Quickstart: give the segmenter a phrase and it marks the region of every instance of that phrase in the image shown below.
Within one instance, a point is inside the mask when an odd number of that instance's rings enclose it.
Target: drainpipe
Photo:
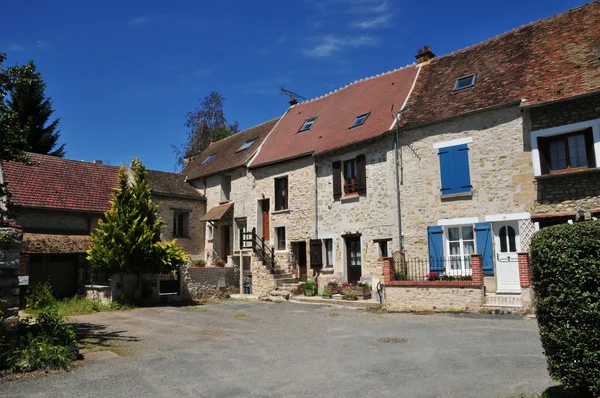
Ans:
[[[403,171],[403,165],[401,161],[401,155],[399,145],[399,121],[403,115],[403,113],[409,109],[409,106],[405,106],[398,112],[396,122],[396,130],[394,138],[395,172],[396,186],[397,212],[398,230],[399,238],[399,250],[403,251],[404,248],[403,243],[402,229],[401,212],[401,205],[400,182],[400,175]]]
[[[314,186],[315,184],[314,191],[314,239],[318,239],[318,189],[317,168],[317,164],[316,157],[313,157],[314,171]]]

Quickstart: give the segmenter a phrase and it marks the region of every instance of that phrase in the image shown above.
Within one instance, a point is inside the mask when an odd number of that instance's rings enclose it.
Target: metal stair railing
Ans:
[[[256,233],[256,228],[253,228],[251,232],[244,232],[242,241],[244,245],[243,249],[244,248],[252,248],[255,254],[262,260],[264,265],[268,268],[271,274],[275,274],[275,262],[274,249],[269,247],[265,242],[263,238],[258,236]]]

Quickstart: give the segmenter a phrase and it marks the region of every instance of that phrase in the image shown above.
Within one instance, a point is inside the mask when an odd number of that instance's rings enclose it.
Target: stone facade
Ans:
[[[22,228],[24,232],[51,233],[78,234],[88,234],[98,226],[98,221],[103,215],[99,213],[85,213],[55,210],[24,208],[18,208],[15,212],[14,221]]]
[[[517,106],[488,111],[400,133],[400,145],[402,149],[403,181],[401,193],[402,227],[404,238],[404,246],[408,257],[424,258],[428,256],[427,226],[438,225],[439,220],[476,217],[480,221],[484,221],[486,215],[523,213],[532,211],[535,199],[533,167],[529,145],[530,131]],[[469,147],[469,162],[472,194],[461,197],[443,198],[440,192],[441,182],[438,152],[432,144],[472,137]]]
[[[599,168],[547,175],[537,177],[534,186],[537,196],[532,213],[537,216],[546,215],[568,214],[574,216],[578,210],[582,210],[586,219],[600,215],[600,187]],[[600,119],[600,95],[594,95],[532,108],[529,110],[530,118],[533,131],[567,125],[596,119]],[[596,159],[596,166],[600,166],[600,159]]]
[[[386,287],[384,301],[385,308],[389,311],[399,311],[403,312],[418,311],[464,311],[469,312],[478,311],[484,303],[484,292],[483,288],[473,287]]]
[[[185,251],[189,253],[193,256],[198,256],[204,253],[204,238],[205,228],[199,220],[206,212],[206,205],[204,201],[183,198],[177,198],[156,194],[152,194],[152,199],[154,203],[159,205],[158,214],[166,223],[161,232],[161,240],[168,240],[176,239],[179,246]],[[186,237],[177,237],[173,236],[173,231],[174,213],[177,211],[183,211],[188,212],[188,228]]]
[[[361,242],[362,278],[370,280],[376,285],[383,273],[379,259],[381,257],[378,240],[389,240],[389,251],[398,250],[397,205],[395,192],[394,153],[390,149],[394,146],[390,135],[369,144],[365,144],[330,155],[318,158],[318,239],[333,239],[333,275],[340,280],[347,281],[346,250],[344,235],[349,234],[360,235]],[[343,197],[335,201],[333,195],[333,162],[355,158],[361,154],[366,156],[366,195]]]
[[[20,261],[20,252],[22,240],[22,231],[9,227],[2,227],[0,230],[0,317],[9,322],[14,322],[18,316],[19,302],[19,287],[18,273]]]
[[[272,291],[277,290],[277,284],[274,278],[270,273],[266,266],[264,266],[262,262],[253,256],[251,264],[252,280],[252,294],[259,297],[267,296]]]
[[[211,297],[228,297],[230,294],[239,293],[239,281],[235,277],[235,273],[233,268],[182,268],[183,293],[183,297],[187,299],[199,299]]]

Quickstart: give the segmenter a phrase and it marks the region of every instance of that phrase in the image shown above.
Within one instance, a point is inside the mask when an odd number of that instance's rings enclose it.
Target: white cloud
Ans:
[[[392,14],[384,14],[360,21],[356,21],[351,26],[363,29],[367,29],[380,28],[388,26],[393,16]]]
[[[22,52],[26,51],[26,48],[22,45],[16,42],[12,42],[12,43],[8,45],[8,50],[14,52]]]
[[[42,40],[37,40],[36,43],[36,47],[39,49],[47,51],[50,50],[50,44]]]
[[[377,43],[377,38],[369,36],[341,37],[331,34],[318,38],[318,42],[313,48],[302,50],[306,56],[318,58],[328,57],[334,54],[342,51],[348,48],[372,45]]]
[[[140,26],[146,24],[150,22],[150,18],[146,16],[140,16],[138,17],[132,18],[128,23],[129,26]]]

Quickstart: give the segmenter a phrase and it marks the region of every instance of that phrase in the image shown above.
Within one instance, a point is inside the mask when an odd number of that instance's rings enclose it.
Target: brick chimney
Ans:
[[[424,48],[423,49],[419,49],[416,55],[415,56],[417,65],[418,64],[422,64],[420,63],[426,62],[435,57],[435,54],[430,50],[432,49],[428,46],[424,46]]]

